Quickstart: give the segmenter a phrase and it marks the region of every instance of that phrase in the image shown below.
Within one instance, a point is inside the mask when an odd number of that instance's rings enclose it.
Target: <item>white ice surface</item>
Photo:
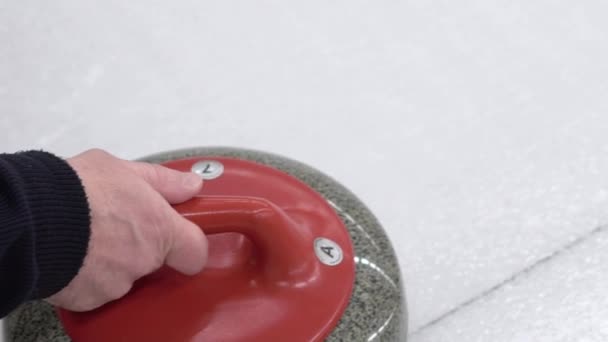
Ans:
[[[519,341],[552,341],[556,342],[579,341],[608,341],[608,326],[605,321],[608,316],[608,298],[606,294],[608,254],[608,231],[605,226],[574,246],[558,253],[552,258],[534,267],[528,272],[522,274],[492,293],[479,299],[469,307],[460,309],[456,315],[447,318],[431,328],[413,336],[411,342],[491,341],[496,342]]]
[[[453,310],[608,221],[608,20],[608,3],[601,1],[556,2],[552,1],[332,1],[148,1],[5,0],[0,3],[0,146],[4,152],[39,147],[67,156],[91,147],[102,147],[129,159],[161,150],[198,145],[231,145],[267,150],[299,159],[329,173],[357,193],[379,217],[393,240],[406,279],[411,331],[417,336],[442,336],[436,329],[458,329],[459,324],[469,325],[463,336],[477,328],[476,315]],[[537,285],[522,286],[518,296],[536,296],[535,286],[552,285],[539,276]],[[555,314],[542,321],[549,327],[563,328],[563,317]],[[536,338],[532,325],[522,326],[518,336]],[[568,289],[575,296],[586,296],[585,283]],[[598,324],[608,326],[606,311],[597,310]],[[481,303],[478,310],[497,310],[497,305]],[[608,287],[587,294],[600,297],[608,294]],[[514,321],[528,317],[525,312],[513,311]],[[594,336],[581,330],[579,339],[593,341]]]

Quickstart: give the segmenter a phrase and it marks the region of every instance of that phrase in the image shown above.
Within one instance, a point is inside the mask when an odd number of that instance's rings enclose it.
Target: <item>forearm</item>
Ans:
[[[45,152],[26,152],[15,154],[0,154],[0,317],[4,316],[19,304],[28,300],[48,297],[65,287],[77,273],[86,254],[90,232],[89,208],[83,187],[75,171],[63,160]]]

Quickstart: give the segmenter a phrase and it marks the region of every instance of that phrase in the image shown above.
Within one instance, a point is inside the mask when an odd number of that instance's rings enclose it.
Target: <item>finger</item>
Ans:
[[[202,185],[202,179],[196,174],[188,172],[183,172],[167,168],[160,165],[137,162],[127,162],[128,167],[132,169],[137,175],[141,177],[165,198],[169,203],[174,204],[180,203],[188,200],[200,192]]]
[[[200,227],[178,214],[174,214],[174,227],[172,243],[170,247],[165,261],[168,266],[184,274],[192,275],[201,271],[206,263],[208,255],[208,248],[207,239]]]

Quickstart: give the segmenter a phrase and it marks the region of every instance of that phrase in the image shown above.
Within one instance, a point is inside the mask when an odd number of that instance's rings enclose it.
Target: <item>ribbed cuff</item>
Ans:
[[[77,174],[66,161],[49,153],[38,151],[30,151],[17,154],[13,162],[21,175],[24,186],[24,196],[33,219],[34,247],[38,278],[29,299],[37,299],[49,297],[64,288],[75,277],[83,263],[87,251],[90,234],[90,211],[83,185]]]

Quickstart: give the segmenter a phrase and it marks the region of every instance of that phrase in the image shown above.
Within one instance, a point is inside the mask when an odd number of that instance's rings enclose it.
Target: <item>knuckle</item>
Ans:
[[[169,211],[162,208],[158,208],[156,212],[157,216],[155,224],[153,225],[154,229],[153,235],[156,240],[157,250],[160,255],[157,257],[165,259],[164,258],[174,244],[175,236],[175,225],[174,221],[173,216]]]
[[[107,157],[111,155],[110,154],[104,150],[97,148],[92,148],[94,149],[89,149],[88,151],[84,152],[93,156],[103,157]]]
[[[149,203],[149,218],[150,222],[148,224],[160,231],[166,230],[169,226],[173,225],[173,219],[170,211],[168,210],[166,205],[160,201],[156,201]]]
[[[111,284],[113,285],[106,290],[106,296],[107,294],[109,300],[115,300],[120,298],[127,294],[131,289],[132,287],[132,282],[130,281],[121,281],[123,282],[118,282]]]
[[[145,276],[155,271],[161,267],[165,259],[158,253],[147,253],[146,257],[139,258],[139,260],[134,267],[133,272],[131,275],[131,281],[134,282],[140,278]]]
[[[161,182],[163,181],[164,173],[160,170],[158,166],[151,164],[143,163],[145,164],[141,164],[143,169],[144,175],[145,178],[150,181],[157,182]]]
[[[78,300],[74,300],[69,304],[64,306],[69,309],[73,311],[79,312],[83,312],[93,310],[103,305],[104,301],[100,298],[95,296],[89,296],[86,298],[78,298]]]
[[[97,148],[93,148],[88,150],[80,155],[80,156],[85,157],[88,159],[99,161],[102,161],[107,164],[111,163],[117,158],[115,157],[110,153],[102,149]]]
[[[74,304],[76,308],[76,311],[83,311],[81,312],[92,310],[97,308],[103,305],[103,301],[99,299],[93,298],[89,298],[91,299],[86,299],[82,301],[79,301]]]

